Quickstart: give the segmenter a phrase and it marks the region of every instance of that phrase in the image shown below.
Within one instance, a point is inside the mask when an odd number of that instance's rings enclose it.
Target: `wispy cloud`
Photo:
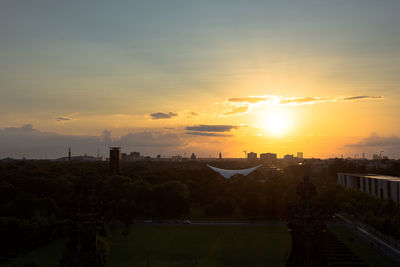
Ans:
[[[282,98],[279,100],[279,104],[286,105],[295,105],[312,104],[320,102],[333,101],[335,100],[332,98],[328,98],[310,97],[294,97],[292,98]]]
[[[227,100],[230,102],[249,103],[257,103],[263,101],[268,101],[270,96],[251,96],[247,97],[245,97],[231,98]]]
[[[171,112],[167,113],[159,112],[155,112],[157,113],[153,113],[149,114],[149,115],[152,120],[165,119],[170,119],[179,115],[176,113]]]
[[[227,134],[218,133],[208,132],[201,132],[193,131],[191,132],[186,132],[185,134],[200,136],[217,137],[230,137],[233,135]]]
[[[199,114],[196,112],[190,111],[192,112],[187,112],[185,113],[187,118],[190,118],[198,116]]]
[[[188,131],[184,134],[200,136],[217,137],[230,137],[233,135],[226,133],[234,129],[240,128],[238,127],[240,126],[232,125],[197,125],[193,126],[188,126],[184,129]]]
[[[249,111],[249,106],[242,106],[235,108],[229,111],[224,114],[225,116],[234,115],[238,115],[243,114]]]
[[[313,96],[301,97],[294,97],[271,95],[265,95],[263,96],[254,96],[234,98],[229,98],[228,102],[237,104],[238,103],[256,104],[260,103],[284,105],[307,105],[305,104],[311,105],[315,103],[328,102],[355,101],[359,100],[376,99],[382,99],[382,96],[365,96],[367,95],[359,96],[337,97],[317,97]]]
[[[73,118],[65,116],[61,116],[56,118],[55,118],[57,122],[64,122],[74,120]]]
[[[236,129],[240,126],[230,125],[196,125],[194,126],[188,126],[184,129],[191,131],[206,132],[227,132],[233,129]]]
[[[351,97],[346,97],[339,100],[344,101],[350,101],[364,99],[380,99],[383,97],[379,96],[353,96]]]

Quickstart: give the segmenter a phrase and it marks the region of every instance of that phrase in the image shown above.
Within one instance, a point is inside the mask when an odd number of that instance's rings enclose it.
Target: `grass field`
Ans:
[[[367,263],[372,267],[394,267],[398,266],[398,265],[380,254],[374,249],[362,240],[353,234],[346,228],[342,226],[332,226],[328,229],[348,247],[356,254],[359,256]]]
[[[273,224],[266,226],[221,226],[169,225],[135,225],[131,227],[129,236],[123,237],[120,230],[109,233],[107,237],[110,247],[107,264],[108,267],[148,266],[227,266],[231,267],[284,266],[285,254],[290,250],[290,239],[285,225]],[[343,227],[334,226],[329,229],[350,248],[372,267],[395,267],[396,265],[378,253]],[[21,267],[30,262],[35,262],[37,266],[44,267],[51,266],[57,267],[63,245],[60,240],[21,256],[1,266]]]
[[[190,225],[174,226],[158,226],[136,225],[131,228],[130,236],[123,237],[118,230],[108,235],[108,241],[110,245],[110,251],[107,266],[117,267],[136,266],[158,266],[243,266],[284,266],[284,258],[290,247],[290,239],[285,226],[194,226]],[[23,266],[28,262],[35,262],[39,267],[52,266],[57,266],[62,246],[61,242],[57,242],[38,249],[13,260],[3,266]]]

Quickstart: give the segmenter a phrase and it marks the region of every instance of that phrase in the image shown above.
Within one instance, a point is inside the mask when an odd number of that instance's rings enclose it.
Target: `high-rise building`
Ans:
[[[247,154],[248,161],[249,160],[257,160],[257,153],[251,152]]]
[[[265,162],[274,162],[277,158],[277,154],[273,153],[261,153],[260,155],[260,159]]]
[[[121,152],[121,148],[119,147],[110,147],[110,169],[113,174],[120,174],[120,170]]]
[[[297,152],[297,158],[299,159],[303,159],[303,152]]]

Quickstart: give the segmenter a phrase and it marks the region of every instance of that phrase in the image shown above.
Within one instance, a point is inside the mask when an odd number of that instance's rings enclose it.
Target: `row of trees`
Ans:
[[[374,196],[369,195],[358,190],[350,189],[346,189],[346,193],[344,195],[342,210],[350,214],[354,215],[360,220],[377,230],[383,233],[391,236],[400,240],[400,206],[396,204],[393,200],[381,200]]]
[[[62,162],[40,161],[17,161],[5,163],[0,161],[0,226],[2,237],[13,237],[11,243],[11,238],[1,238],[0,248],[15,248],[22,243],[34,245],[42,243],[62,235],[67,220],[77,212],[82,183],[82,177],[86,177],[88,187],[102,207],[102,211],[105,221],[121,221],[128,225],[137,218],[179,218],[190,215],[191,205],[204,210],[204,216],[222,217],[231,216],[239,216],[251,218],[276,219],[287,219],[288,205],[297,201],[296,185],[304,175],[312,175],[311,169],[306,166],[292,166],[285,169],[284,173],[267,179],[261,169],[246,177],[238,175],[228,180],[207,168],[203,162],[153,162],[143,161],[126,163],[122,171],[123,175],[109,175],[107,162]],[[338,193],[342,189],[337,187],[335,177],[324,177],[313,174],[312,180],[322,194],[318,195],[315,200],[317,206],[324,207],[325,215],[330,216],[338,207]]]

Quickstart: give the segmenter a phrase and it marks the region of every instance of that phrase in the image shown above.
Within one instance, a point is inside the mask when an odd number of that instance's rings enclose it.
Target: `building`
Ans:
[[[343,186],[350,188],[356,189],[366,193],[377,197],[381,199],[391,199],[400,205],[400,177],[389,176],[373,174],[366,174],[344,173],[338,173],[338,183]]]
[[[227,179],[230,179],[232,176],[240,174],[238,175],[241,175],[246,176],[253,172],[262,166],[262,164],[260,164],[254,167],[245,169],[233,170],[217,168],[207,164],[207,168],[208,167],[214,171],[219,173],[219,174]]]
[[[191,158],[190,156],[191,160],[196,160],[197,157],[196,157],[195,153],[192,153]]]
[[[299,159],[303,159],[303,152],[297,152],[297,158]]]
[[[257,153],[251,152],[247,154],[248,161],[249,160],[257,160]]]
[[[110,169],[113,174],[120,174],[120,162],[122,157],[121,152],[121,148],[119,147],[110,147]]]
[[[288,155],[284,155],[283,159],[286,160],[293,160],[294,158],[293,154],[286,154]]]
[[[260,159],[264,162],[270,162],[268,163],[275,162],[277,158],[277,154],[273,153],[261,153],[260,155]]]

